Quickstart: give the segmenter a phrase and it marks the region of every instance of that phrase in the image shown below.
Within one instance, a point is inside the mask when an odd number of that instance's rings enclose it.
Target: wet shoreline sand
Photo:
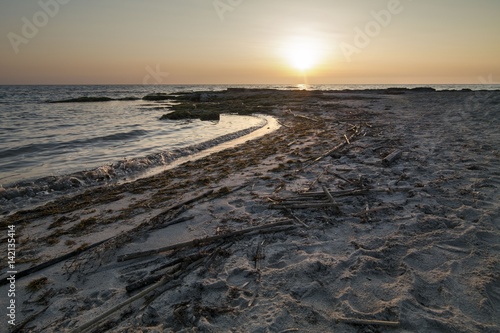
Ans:
[[[391,331],[400,332],[495,332],[500,328],[499,196],[500,175],[499,92],[436,92],[432,91],[308,92],[239,89],[196,102],[201,107],[271,114],[283,125],[271,134],[181,165],[157,175],[121,185],[104,186],[4,218],[1,226],[16,225],[18,272],[68,254],[72,255],[17,280],[18,324],[26,331],[96,331],[122,332],[140,327],[144,332],[316,332],[320,331],[365,332]]]

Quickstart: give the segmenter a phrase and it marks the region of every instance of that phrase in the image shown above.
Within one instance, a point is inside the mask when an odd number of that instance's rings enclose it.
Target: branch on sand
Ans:
[[[196,239],[189,241],[168,246],[157,249],[146,251],[132,253],[123,255],[118,257],[117,260],[118,262],[125,261],[143,257],[158,254],[160,253],[187,247],[194,247],[211,243],[217,241],[224,240],[254,232],[259,232],[268,230],[276,227],[288,225],[288,226],[292,225],[290,221],[282,221],[259,226],[249,228],[229,233],[228,234],[218,235],[201,239]]]

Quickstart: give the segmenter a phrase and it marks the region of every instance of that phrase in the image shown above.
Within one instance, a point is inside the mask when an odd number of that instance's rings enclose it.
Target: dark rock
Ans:
[[[85,103],[98,102],[119,101],[130,101],[139,100],[139,98],[135,97],[128,97],[120,98],[116,99],[102,96],[98,97],[81,97],[63,100],[47,101],[47,103]]]
[[[434,92],[437,90],[431,87],[418,87],[416,88],[409,89],[412,91],[410,92],[423,92],[421,93],[428,92]]]
[[[181,110],[177,110],[170,113],[163,115],[159,120],[167,120],[165,119],[171,120],[194,119],[199,119],[203,121],[220,121],[220,113],[213,111],[206,111],[200,110],[195,111]]]
[[[142,98],[143,100],[152,101],[160,101],[170,99],[172,98],[172,96],[168,94],[164,93],[154,93],[146,95]]]
[[[388,88],[384,90],[383,89],[383,93],[391,95],[397,95],[404,94],[409,90],[406,88]]]
[[[104,102],[111,101],[114,99],[107,97],[79,97],[77,98],[63,100],[49,101],[47,102],[50,103],[78,103],[97,102]]]

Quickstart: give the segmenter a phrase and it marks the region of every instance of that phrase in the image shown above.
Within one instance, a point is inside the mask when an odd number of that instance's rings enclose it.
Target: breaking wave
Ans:
[[[95,168],[59,176],[50,176],[28,181],[21,181],[6,187],[0,187],[0,206],[5,207],[0,214],[5,214],[9,212],[5,209],[14,208],[19,208],[36,204],[52,199],[54,196],[95,186],[115,183],[126,178],[137,176],[154,168],[168,165],[180,158],[192,155],[221,144],[248,134],[267,125],[267,121],[263,120],[262,124],[229,134],[224,135],[202,143],[183,148],[151,154],[144,157],[127,159],[123,159],[113,163]]]

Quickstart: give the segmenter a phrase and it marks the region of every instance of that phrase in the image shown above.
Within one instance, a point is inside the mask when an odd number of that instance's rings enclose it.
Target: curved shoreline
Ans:
[[[0,187],[0,215],[7,215],[21,209],[31,208],[54,199],[59,196],[77,192],[81,190],[86,190],[90,187],[125,183],[148,177],[176,167],[183,163],[196,160],[222,150],[233,147],[246,141],[251,140],[272,132],[279,128],[279,124],[274,117],[263,115],[252,115],[263,120],[262,124],[228,134],[188,147],[155,153],[142,157],[121,160],[110,164],[97,167],[93,169],[80,171],[58,176],[51,176],[39,178],[34,180],[20,181],[5,187]]]
[[[167,164],[158,166],[144,172],[138,175],[117,183],[125,183],[148,177],[153,176],[164,171],[169,170],[189,161],[194,161],[210,155],[214,153],[222,151],[226,149],[235,147],[247,141],[256,139],[260,137],[273,132],[280,128],[281,126],[275,117],[265,115],[254,115],[265,120],[264,126],[254,127],[233,134],[242,134],[237,136],[229,135],[223,136],[206,142],[210,143],[213,141],[219,141],[220,138],[226,138],[229,140],[224,140],[219,142],[214,145],[208,144],[207,147],[194,153],[178,157]]]

